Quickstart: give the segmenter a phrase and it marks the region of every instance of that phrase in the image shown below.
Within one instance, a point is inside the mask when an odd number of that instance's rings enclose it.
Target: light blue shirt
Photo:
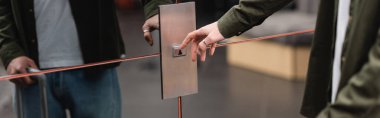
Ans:
[[[40,68],[52,68],[70,66],[80,65],[84,63],[82,57],[76,26],[73,17],[71,10],[70,4],[68,0],[34,0],[34,7],[36,23],[36,29],[38,44],[39,58]]]

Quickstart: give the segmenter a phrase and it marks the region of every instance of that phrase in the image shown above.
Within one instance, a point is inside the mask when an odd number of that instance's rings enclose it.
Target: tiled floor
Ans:
[[[298,113],[303,92],[304,82],[291,82],[267,76],[257,73],[233,67],[220,63],[216,64],[214,63],[206,67],[204,66],[199,69],[199,93],[197,94],[183,97],[184,101],[183,105],[184,118],[296,118],[301,117]],[[157,65],[159,60],[157,57],[153,59],[149,59],[123,63],[119,68],[120,82],[122,86],[123,98],[123,118],[176,118],[177,112],[177,99],[161,100],[160,77],[159,69]],[[155,65],[155,69],[142,68],[150,64]],[[210,59],[210,61],[217,61],[217,59]]]

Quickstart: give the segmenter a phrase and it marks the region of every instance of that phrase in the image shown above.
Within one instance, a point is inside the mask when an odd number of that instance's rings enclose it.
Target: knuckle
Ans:
[[[199,47],[201,51],[205,51],[206,49],[204,46],[200,45]]]
[[[192,32],[189,34],[191,37],[194,37],[196,34],[197,36],[198,30],[196,30]]]
[[[14,67],[16,68],[14,69],[18,70],[22,70],[26,67],[24,65],[20,64]]]
[[[15,67],[16,70],[21,70],[22,68],[22,66],[20,65],[18,65],[16,66]]]
[[[212,43],[218,40],[217,39],[215,36],[209,36],[208,38],[210,43]]]
[[[192,36],[193,38],[194,32],[190,32],[186,37],[188,37],[185,39],[190,39]]]

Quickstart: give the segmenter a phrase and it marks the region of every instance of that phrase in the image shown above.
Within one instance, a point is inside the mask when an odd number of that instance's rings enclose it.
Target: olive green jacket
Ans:
[[[336,103],[332,104],[329,103],[331,95],[331,86],[332,64],[334,52],[336,25],[336,20],[338,4],[339,0],[321,0],[316,27],[316,29],[311,51],[305,93],[301,110],[302,114],[308,117],[333,118],[380,118],[380,34],[379,30],[380,18],[380,5],[379,0],[352,0],[350,12],[351,17],[349,23],[345,40],[341,63],[341,78]],[[227,38],[238,35],[254,26],[261,24],[268,16],[277,11],[290,2],[292,0],[240,0],[239,5],[232,8],[218,21],[218,27],[223,36]]]

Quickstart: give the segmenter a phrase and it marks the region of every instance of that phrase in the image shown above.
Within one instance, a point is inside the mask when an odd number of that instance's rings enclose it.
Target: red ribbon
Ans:
[[[160,53],[153,53],[155,54],[143,55],[134,57],[118,59],[110,60],[99,62],[86,64],[77,66],[65,67],[52,69],[44,70],[37,72],[22,74],[7,75],[7,76],[0,77],[0,81],[4,80],[8,80],[37,75],[46,74],[50,73],[63,71],[77,69],[90,67],[102,65],[110,64],[114,63],[130,61],[148,58],[156,57],[160,56]],[[293,32],[286,33],[274,35],[267,36],[250,39],[241,41],[238,41],[221,44],[218,44],[217,47],[221,47],[230,45],[244,43],[262,40],[271,39],[282,37],[290,36],[295,35],[303,34],[307,33],[311,33],[315,31],[316,30],[310,29],[309,30],[305,30]]]

